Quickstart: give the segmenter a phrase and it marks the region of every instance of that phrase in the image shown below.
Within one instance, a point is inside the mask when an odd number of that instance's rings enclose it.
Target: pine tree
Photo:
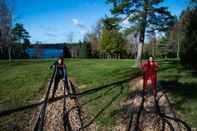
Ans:
[[[138,65],[141,61],[143,55],[143,51],[145,36],[147,32],[156,31],[163,31],[167,30],[170,25],[173,25],[173,17],[167,9],[166,7],[160,6],[160,2],[161,3],[164,1],[162,0],[108,0],[109,3],[113,5],[113,9],[112,7],[111,12],[114,15],[118,15],[122,17],[126,17],[123,19],[128,19],[131,24],[131,26],[134,26],[139,27],[139,35],[140,33],[139,40],[137,57],[137,63]]]

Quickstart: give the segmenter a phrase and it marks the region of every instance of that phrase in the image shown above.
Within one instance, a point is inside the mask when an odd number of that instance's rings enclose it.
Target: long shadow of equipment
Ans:
[[[87,128],[88,127],[101,115],[113,102],[122,94],[124,86],[121,86],[120,91],[120,92],[113,97],[110,102],[103,107],[95,116],[88,124],[84,125],[85,126],[81,128]]]
[[[172,117],[167,115],[161,111],[161,108],[159,104],[159,101],[161,97],[155,98],[154,100],[155,102],[156,112],[147,112],[144,108],[145,97],[144,96],[144,91],[138,91],[133,94],[142,94],[140,95],[141,97],[141,101],[140,106],[137,112],[135,127],[134,131],[140,131],[139,125],[140,119],[140,117],[143,111],[147,113],[154,114],[158,115],[161,119],[162,121],[162,129],[160,130],[165,131],[166,124],[167,124],[171,131],[175,131],[175,128],[174,128],[172,123],[169,121],[173,121],[184,126],[187,131],[191,131],[191,127],[184,121],[176,117]],[[130,131],[131,129],[133,117],[133,114],[131,114],[130,119],[128,125],[127,131]],[[172,108],[171,106],[170,108]]]
[[[71,97],[80,96],[85,96],[90,94],[95,93],[99,91],[104,89],[109,88],[112,86],[119,85],[127,82],[136,77],[138,76],[134,76],[130,77],[130,78],[119,81],[112,83],[99,87],[83,91],[84,92],[73,94],[71,94]],[[14,113],[28,109],[33,108],[34,108],[43,104],[46,100],[44,100],[42,101],[28,105],[14,109],[12,109],[0,112],[0,117],[3,117],[11,114]],[[48,102],[48,103],[52,103],[62,99],[65,97],[67,97],[70,95],[60,95],[62,96],[58,96],[53,99],[49,98],[47,101]],[[114,87],[116,88],[119,86]]]

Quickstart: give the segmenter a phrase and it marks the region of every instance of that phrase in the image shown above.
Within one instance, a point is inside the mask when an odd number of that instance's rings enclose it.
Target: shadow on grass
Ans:
[[[104,111],[109,108],[110,105],[112,105],[112,103],[118,99],[122,93],[123,91],[124,86],[121,85],[120,91],[114,96],[112,98],[110,101],[111,102],[109,102],[102,108],[101,109],[94,117],[94,118],[83,127],[81,128],[86,128],[90,126]]]
[[[181,83],[176,80],[172,80],[174,81],[160,81],[160,83],[165,90],[170,93],[174,96],[176,97],[177,95],[179,98],[179,95],[181,99],[178,100],[175,104],[178,106],[180,106],[186,103],[188,103],[188,100],[192,100],[196,101],[197,99],[197,94],[196,96],[197,88],[197,83]]]
[[[124,72],[120,74],[120,78],[119,79],[121,80],[111,83],[107,84],[103,86],[98,87],[86,90],[82,92],[74,94],[73,98],[76,95],[81,97],[84,96],[94,93],[95,93],[104,89],[111,88],[111,86],[115,86],[118,87],[118,85],[125,83],[131,80],[132,79],[137,78],[135,77],[139,76],[139,70],[138,72],[134,70],[131,70],[137,72],[129,75],[128,73],[126,74],[128,75],[124,75]],[[22,111],[28,109],[34,108],[38,106],[39,106],[44,103],[44,100],[42,101],[28,105],[16,108],[17,109],[12,109],[0,112],[0,117],[3,117],[9,115],[13,113]],[[56,97],[53,99],[48,99],[49,104],[50,103],[55,102],[64,98],[65,97],[69,97],[67,96],[62,95],[57,97]],[[125,71],[125,72],[129,72],[128,71]],[[126,79],[123,79],[124,78]]]

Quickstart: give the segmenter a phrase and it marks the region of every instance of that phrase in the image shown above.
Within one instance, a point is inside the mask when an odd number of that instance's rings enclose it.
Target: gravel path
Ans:
[[[46,111],[46,116],[45,121],[44,130],[49,131],[64,131],[63,120],[63,105],[64,101],[62,98],[61,100],[54,102],[50,104],[48,104]],[[60,96],[64,94],[64,90],[63,83],[64,82],[60,81],[58,88],[56,92],[55,97]],[[49,96],[49,97],[52,96],[53,85]]]
[[[63,118],[64,112],[63,114],[64,104],[64,99],[61,99],[61,100],[51,103],[48,104],[46,112],[46,118],[44,128],[45,131],[64,131],[64,125]],[[65,101],[66,101],[65,106],[66,111],[70,112],[68,113],[69,123],[72,131],[79,131],[83,124],[86,120],[87,116],[87,112],[85,112],[82,108],[78,108],[79,106],[79,102],[77,98],[73,98],[67,97]],[[56,96],[54,97],[62,96],[64,93],[64,86],[63,81],[60,81],[58,88],[56,92]],[[85,131],[96,131],[96,127],[94,122],[93,124],[88,127],[83,130]],[[52,96],[52,89],[51,91],[49,96]]]

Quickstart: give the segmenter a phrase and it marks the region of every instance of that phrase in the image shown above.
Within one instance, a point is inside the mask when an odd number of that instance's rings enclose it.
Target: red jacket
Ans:
[[[154,69],[158,69],[159,67],[156,61],[155,63],[154,61],[152,62],[147,61],[141,65],[141,68],[146,70],[146,73],[154,73]]]

